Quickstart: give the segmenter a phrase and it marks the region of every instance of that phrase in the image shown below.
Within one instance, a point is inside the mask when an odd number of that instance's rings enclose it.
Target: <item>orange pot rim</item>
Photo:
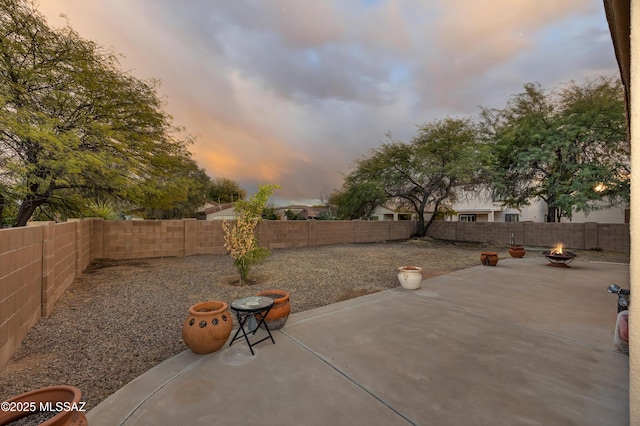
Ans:
[[[422,270],[422,268],[417,266],[407,265],[399,267],[398,266],[398,270],[402,272],[408,272],[415,271],[417,272]]]
[[[15,396],[7,400],[9,402],[60,402],[79,403],[82,395],[80,389],[74,386],[68,385],[56,385],[37,389]],[[30,412],[19,412],[8,412],[0,413],[0,421],[4,424],[29,416]],[[70,415],[71,411],[62,411],[40,424],[44,426],[59,424]]]
[[[209,301],[205,302],[200,302],[193,305],[188,309],[191,315],[199,316],[206,315],[218,314],[228,310],[228,303],[220,301]]]
[[[274,303],[285,302],[283,301],[289,300],[290,296],[290,295],[287,291],[279,289],[273,289],[269,290],[266,290],[256,293],[256,296],[260,296],[267,297],[271,294],[280,294],[281,296],[282,297],[274,298]]]

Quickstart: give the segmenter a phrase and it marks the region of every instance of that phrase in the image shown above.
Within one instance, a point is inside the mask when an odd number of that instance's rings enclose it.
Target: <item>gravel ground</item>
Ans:
[[[265,262],[251,270],[255,282],[247,286],[234,285],[237,275],[231,259],[225,255],[204,255],[179,258],[161,258],[125,261],[103,261],[94,263],[76,281],[58,302],[51,316],[41,319],[30,331],[12,360],[0,373],[0,401],[36,388],[60,384],[70,384],[80,388],[88,410],[147,370],[186,349],[181,337],[181,328],[189,307],[197,302],[211,300],[231,301],[266,289],[277,288],[287,290],[291,296],[292,312],[298,312],[398,286],[396,267],[409,264],[421,266],[426,277],[478,265],[480,250],[498,251],[500,258],[508,257],[508,247],[468,243],[450,243],[424,239],[389,243],[338,245],[320,247],[276,250]],[[629,263],[628,254],[588,251],[574,251],[578,256],[575,262],[593,260]],[[527,256],[540,255],[532,250]]]

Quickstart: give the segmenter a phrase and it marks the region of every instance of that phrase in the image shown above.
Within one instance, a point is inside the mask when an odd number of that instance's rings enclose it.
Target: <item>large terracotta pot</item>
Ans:
[[[525,247],[523,246],[510,246],[509,249],[509,253],[512,257],[517,258],[521,258],[525,256],[526,252]]]
[[[416,266],[402,266],[398,268],[398,279],[400,283],[403,288],[412,290],[421,288],[422,277],[421,268]]]
[[[288,292],[284,290],[266,290],[257,293],[256,296],[269,297],[274,300],[274,304],[264,320],[270,330],[276,330],[282,328],[285,324],[290,313],[290,296]],[[255,319],[259,322],[262,318],[261,314],[257,314]]]
[[[182,332],[182,336],[185,343],[193,352],[200,354],[206,354],[214,352],[221,348],[225,344],[228,339],[232,329],[232,318],[228,311],[228,303],[219,301],[210,301],[198,303],[190,307],[188,316],[183,323]]]
[[[494,252],[481,252],[481,256],[480,259],[482,264],[486,266],[496,266],[498,262],[498,253]]]
[[[13,407],[9,406],[10,410],[0,410],[0,425],[4,425],[9,424],[21,418],[33,415],[36,416],[42,415],[37,413],[42,407],[44,411],[56,411],[59,413],[39,424],[42,426],[79,426],[88,424],[87,420],[82,410],[85,410],[84,406],[84,402],[81,402],[81,391],[73,386],[61,385],[37,389],[14,397],[6,401],[9,405],[13,403],[23,411],[13,411]]]

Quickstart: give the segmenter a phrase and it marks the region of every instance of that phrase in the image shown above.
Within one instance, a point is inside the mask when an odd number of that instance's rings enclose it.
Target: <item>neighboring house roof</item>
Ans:
[[[302,205],[288,205],[290,206],[277,207],[276,210],[280,212],[284,212],[289,210],[295,213],[300,213],[303,217],[308,218],[313,218],[319,216],[322,209],[314,207]]]
[[[234,216],[234,203],[214,203],[206,203],[196,214],[197,220],[206,220],[214,217],[219,216],[227,217]]]

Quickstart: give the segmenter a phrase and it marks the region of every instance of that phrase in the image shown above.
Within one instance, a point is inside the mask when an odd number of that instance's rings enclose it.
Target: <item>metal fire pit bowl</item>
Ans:
[[[553,253],[549,250],[542,253],[547,259],[550,263],[552,265],[564,266],[568,266],[568,264],[572,262],[577,255],[574,253],[564,250],[562,254]]]

